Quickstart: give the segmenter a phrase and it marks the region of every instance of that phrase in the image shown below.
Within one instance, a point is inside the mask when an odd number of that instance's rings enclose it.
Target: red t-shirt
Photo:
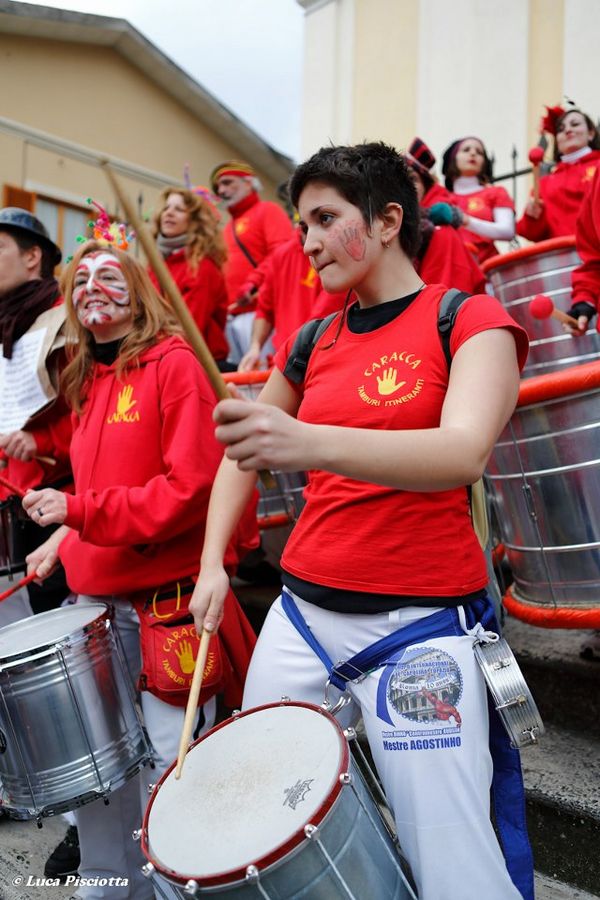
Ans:
[[[554,171],[540,180],[540,199],[544,202],[541,216],[537,220],[525,213],[517,223],[517,233],[533,242],[575,233],[577,219],[583,202],[591,187],[595,173],[600,166],[600,151],[592,151],[573,163],[559,162]]]
[[[319,469],[309,473],[305,507],[289,539],[281,561],[283,568],[297,578],[327,587],[391,595],[457,597],[481,589],[488,582],[485,561],[471,523],[467,492],[464,487],[438,492],[405,491],[356,480]],[[390,430],[437,428],[448,383],[448,373],[437,326],[439,302],[446,289],[443,285],[430,285],[393,321],[368,334],[353,334],[345,324],[333,347],[319,352],[319,347],[329,344],[340,322],[336,318],[313,350],[303,386],[291,385],[303,396],[297,418],[310,423]],[[492,328],[509,328],[515,337],[521,368],[527,356],[527,336],[494,297],[477,294],[462,304],[450,338],[452,354],[471,336]],[[293,335],[275,356],[275,364],[282,372],[294,341]],[[391,391],[378,380],[391,369],[399,386]]]
[[[453,194],[454,202],[468,215],[490,222],[494,221],[494,208],[508,208],[514,211],[514,204],[506,190],[502,187],[490,185],[483,185],[479,191],[467,194]],[[494,243],[491,239],[478,235],[466,228],[460,228],[459,233],[467,245],[474,247],[478,262],[481,263],[498,252]]]

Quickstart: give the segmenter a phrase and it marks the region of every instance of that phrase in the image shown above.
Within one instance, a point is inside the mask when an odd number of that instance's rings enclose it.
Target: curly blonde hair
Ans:
[[[217,210],[207,200],[190,190],[178,187],[167,187],[162,191],[158,208],[153,217],[152,224],[153,237],[157,237],[160,231],[160,220],[168,198],[172,193],[181,196],[189,215],[188,238],[186,248],[186,257],[192,271],[196,271],[202,258],[209,257],[221,269],[227,258],[227,248],[219,224],[219,218]]]
[[[121,377],[126,368],[138,365],[139,355],[165,337],[181,333],[181,327],[168,304],[157,292],[143,266],[127,253],[114,247],[108,247],[96,241],[87,241],[77,252],[61,276],[61,288],[67,312],[67,336],[66,351],[68,363],[61,375],[61,388],[68,402],[77,414],[81,413],[94,363],[92,348],[94,340],[91,332],[80,323],[72,300],[76,270],[85,256],[98,251],[109,253],[118,260],[127,285],[132,311],[132,329],[126,336],[120,348],[116,368],[117,377]]]

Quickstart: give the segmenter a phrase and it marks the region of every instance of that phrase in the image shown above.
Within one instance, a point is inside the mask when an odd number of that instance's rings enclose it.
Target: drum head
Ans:
[[[243,878],[247,865],[254,864],[262,868],[275,862],[305,838],[303,828],[306,823],[319,824],[341,790],[339,776],[348,766],[348,745],[337,722],[317,707],[292,703],[257,708],[219,726],[195,744],[187,754],[181,778],[176,781],[173,766],[159,783],[146,813],[143,848],[149,859],[160,869],[182,883],[191,878],[204,885],[234,882]]]
[[[35,650],[42,650],[74,634],[108,612],[105,604],[75,604],[41,613],[0,628],[0,661]]]

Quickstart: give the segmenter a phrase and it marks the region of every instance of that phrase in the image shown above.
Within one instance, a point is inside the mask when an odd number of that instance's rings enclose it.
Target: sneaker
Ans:
[[[77,874],[80,863],[80,853],[77,826],[69,826],[65,836],[62,841],[58,844],[46,862],[44,870],[44,876],[51,878],[60,878]]]

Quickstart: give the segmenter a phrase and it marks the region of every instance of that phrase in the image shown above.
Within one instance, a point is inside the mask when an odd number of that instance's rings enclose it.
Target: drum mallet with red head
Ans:
[[[538,294],[532,300],[529,305],[529,311],[533,318],[541,320],[552,317],[565,324],[577,329],[579,328],[577,319],[556,308],[551,298],[546,295]]]
[[[540,166],[544,156],[544,149],[538,146],[536,146],[530,149],[528,156],[532,165],[533,183],[533,198],[536,203],[539,203],[540,197],[539,182],[540,184]]]

